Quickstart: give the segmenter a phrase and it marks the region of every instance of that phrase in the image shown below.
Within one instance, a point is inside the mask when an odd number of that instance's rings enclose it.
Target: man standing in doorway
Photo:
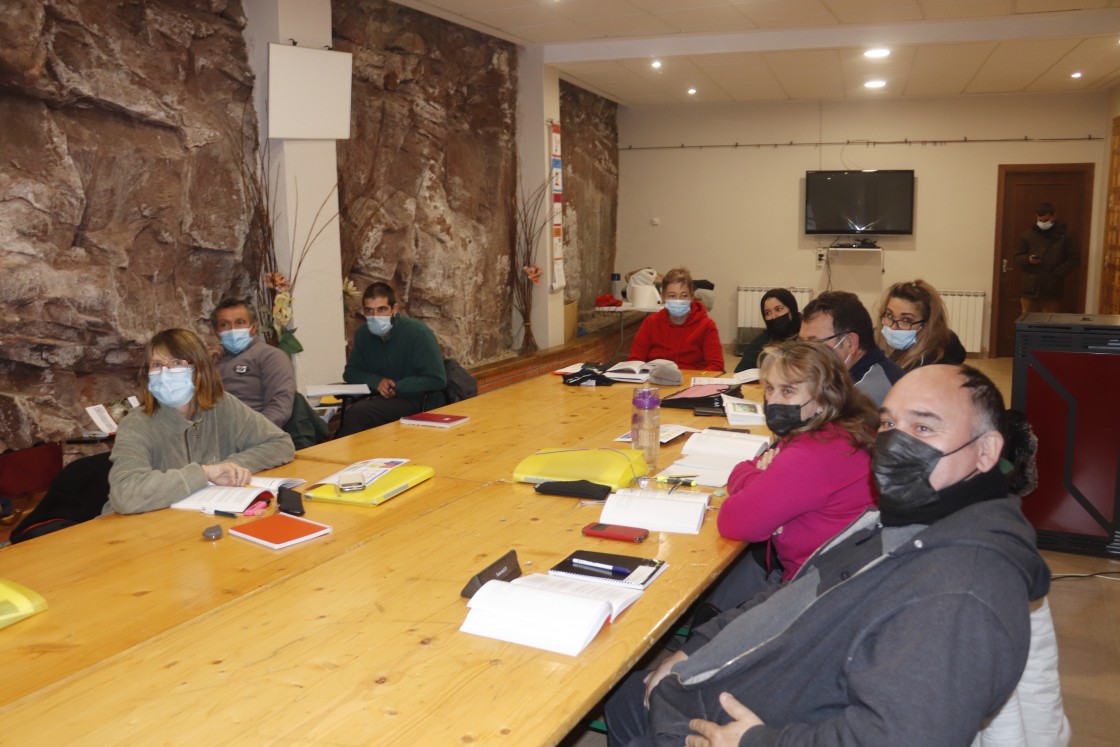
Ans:
[[[1054,207],[1048,201],[1039,205],[1036,211],[1036,224],[1023,234],[1013,260],[1016,266],[1024,272],[1021,289],[1021,309],[1023,313],[1036,311],[1054,313],[1060,310],[1064,289],[1064,278],[1080,265],[1080,257],[1076,243],[1064,223],[1056,220]]]

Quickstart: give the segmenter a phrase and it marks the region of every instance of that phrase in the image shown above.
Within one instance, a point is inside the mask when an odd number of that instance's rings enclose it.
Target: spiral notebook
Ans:
[[[623,555],[584,550],[578,550],[549,570],[549,575],[558,576],[596,583],[613,585],[644,590],[669,566],[666,561]]]

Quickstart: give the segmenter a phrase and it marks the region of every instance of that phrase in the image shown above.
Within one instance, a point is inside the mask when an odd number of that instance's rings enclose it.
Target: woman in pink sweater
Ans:
[[[756,564],[760,567],[739,569],[737,589],[724,589],[742,602],[777,578],[774,572],[780,566],[782,580],[788,580],[820,545],[843,529],[875,501],[868,449],[878,428],[878,415],[870,399],[854,388],[844,365],[832,350],[820,342],[790,341],[765,349],[759,373],[765,396],[767,424],[777,439],[759,458],[739,464],[732,472],[728,484],[729,496],[719,510],[718,527],[722,536],[751,543],[766,551],[745,554],[738,565]],[[730,601],[724,597],[721,609],[727,609]]]

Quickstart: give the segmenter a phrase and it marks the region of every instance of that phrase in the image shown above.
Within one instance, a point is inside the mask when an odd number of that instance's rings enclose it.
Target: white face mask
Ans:
[[[1053,225],[1053,221],[1045,221],[1047,222],[1038,221],[1036,224],[1040,230],[1046,230],[1050,229]]]
[[[896,350],[906,350],[912,347],[916,343],[917,330],[896,330],[888,326],[882,326],[882,335],[890,347]]]

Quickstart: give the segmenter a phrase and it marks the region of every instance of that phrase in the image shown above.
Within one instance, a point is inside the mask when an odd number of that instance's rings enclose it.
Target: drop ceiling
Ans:
[[[734,102],[949,96],[982,94],[1104,91],[1120,84],[1120,0],[535,0],[395,0],[401,4],[522,45],[542,47],[545,62],[556,67],[564,79],[628,106]],[[870,47],[889,47],[889,57],[869,60],[862,53]],[[866,89],[868,80],[883,80],[883,88]]]

